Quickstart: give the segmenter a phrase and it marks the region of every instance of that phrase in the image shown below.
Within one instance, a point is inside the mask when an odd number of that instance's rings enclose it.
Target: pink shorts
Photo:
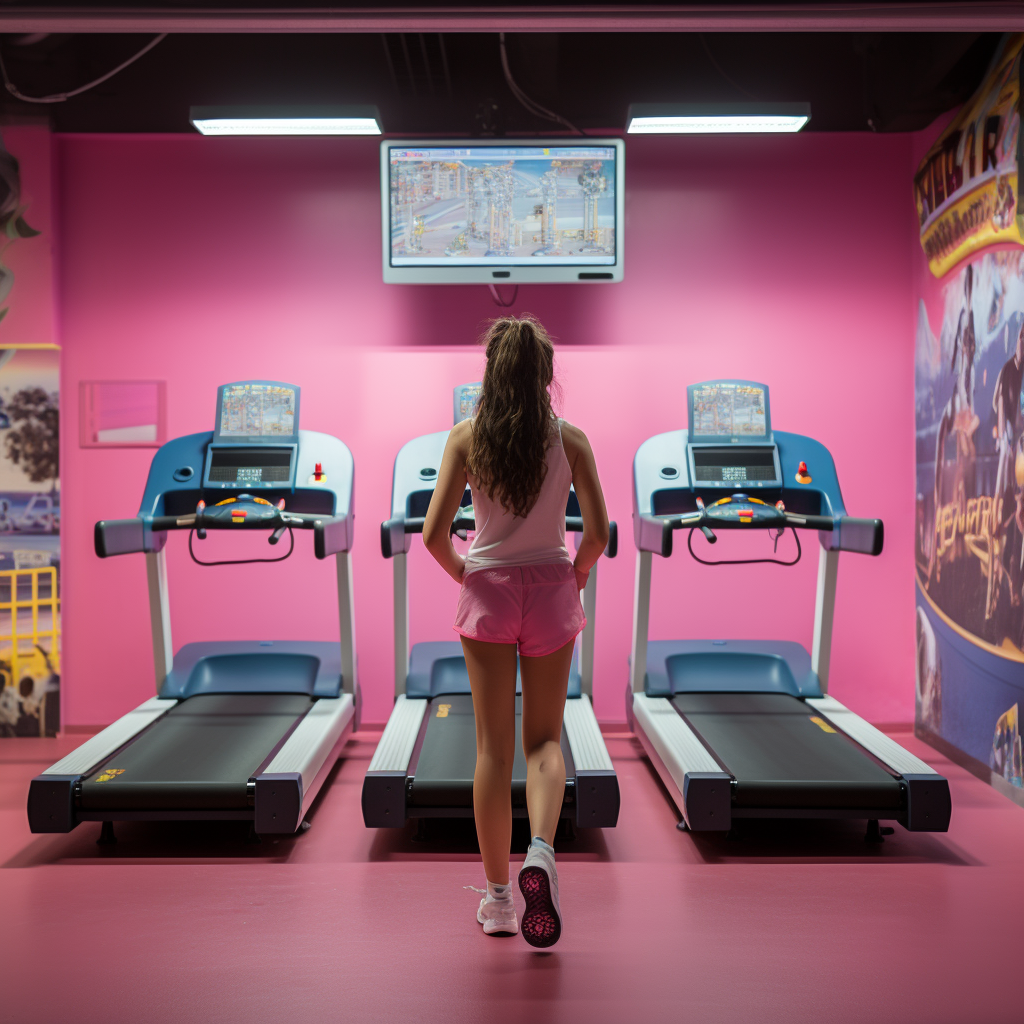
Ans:
[[[569,562],[518,567],[476,568],[464,576],[459,598],[454,629],[463,636],[484,642],[518,644],[520,655],[528,657],[541,657],[555,652],[573,639],[586,625],[573,567]]]

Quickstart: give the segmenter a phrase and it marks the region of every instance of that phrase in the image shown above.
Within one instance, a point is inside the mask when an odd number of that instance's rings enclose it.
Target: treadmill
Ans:
[[[395,705],[367,771],[362,792],[362,808],[366,827],[402,827],[411,819],[473,817],[472,789],[476,758],[475,724],[470,685],[460,640],[417,643],[409,648],[407,562],[413,534],[421,533],[449,431],[441,431],[413,439],[399,451],[394,468],[391,518],[380,526],[383,557],[392,559],[394,575],[395,667]],[[574,827],[614,827],[620,810],[617,778],[591,705],[597,566],[593,567],[582,595],[588,625],[577,639],[570,672],[561,743],[567,779],[560,821]],[[517,680],[516,743],[512,785],[513,817],[526,818],[526,764],[521,745],[521,683]],[[472,414],[480,384],[455,388],[455,423]],[[475,526],[468,487],[451,529],[464,538]],[[571,491],[566,510],[566,530],[581,533],[582,521],[575,493]],[[617,532],[613,522],[606,556],[615,556]]]
[[[139,513],[134,519],[100,521],[95,528],[95,550],[101,558],[140,552],[146,558],[157,693],[31,780],[27,813],[32,832],[69,832],[81,821],[103,821],[102,839],[112,841],[114,820],[244,820],[258,833],[295,833],[359,718],[349,554],[352,543],[353,458],[346,445],[331,435],[299,429],[300,388],[279,382],[243,381],[219,387],[215,430],[181,437],[164,444],[154,455]],[[281,561],[294,551],[296,530],[311,531],[316,558],[336,557],[341,642],[256,640],[189,643],[172,656],[165,548],[169,531],[189,531],[189,551],[200,564],[231,564],[201,557],[202,541],[210,530],[269,531],[270,561]]]
[[[884,543],[882,521],[847,517],[831,455],[821,443],[802,435],[772,431],[768,386],[747,381],[717,379],[688,387],[688,429],[653,435],[638,448],[633,465],[634,538],[638,550],[635,581],[633,642],[626,704],[629,721],[682,816],[679,827],[699,831],[724,831],[743,818],[839,818],[867,820],[867,839],[880,840],[879,820],[892,820],[912,831],[947,831],[951,810],[948,782],[929,766],[827,693],[839,553],[843,551],[878,556]],[[713,544],[719,530],[793,531],[799,559],[799,531],[817,530],[820,544],[812,652],[795,642],[720,639],[648,640],[652,555],[671,556],[675,530],[688,530],[688,551],[698,561],[730,565],[730,560],[694,552],[695,530]],[[793,558],[772,557],[778,564],[796,564]]]

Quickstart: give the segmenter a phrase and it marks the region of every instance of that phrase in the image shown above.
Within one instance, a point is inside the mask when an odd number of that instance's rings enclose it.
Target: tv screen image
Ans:
[[[590,280],[621,280],[622,146],[620,140],[597,140],[585,142],[473,142],[417,144],[390,142],[382,143],[382,179],[385,281],[455,283]]]

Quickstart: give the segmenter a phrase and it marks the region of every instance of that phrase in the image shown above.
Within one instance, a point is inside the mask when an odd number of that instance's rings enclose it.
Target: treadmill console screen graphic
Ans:
[[[700,483],[753,484],[757,486],[771,486],[777,484],[774,454],[771,448],[700,447],[693,450],[694,470],[694,480]]]
[[[693,436],[763,438],[767,436],[766,426],[764,389],[758,386],[730,383],[717,383],[698,386],[693,392]]]
[[[482,391],[482,383],[473,383],[460,386],[455,389],[455,424],[475,416]]]
[[[286,484],[290,481],[292,456],[289,448],[262,448],[230,449],[218,448],[213,451],[208,479],[212,483],[270,486],[274,484]]]
[[[616,260],[616,147],[583,145],[549,147],[511,144],[507,146],[436,146],[390,149],[390,258],[392,266],[497,265],[613,265]]]
[[[219,433],[222,438],[277,437],[292,437],[295,433],[295,389],[274,385],[252,384],[226,386],[223,392]]]

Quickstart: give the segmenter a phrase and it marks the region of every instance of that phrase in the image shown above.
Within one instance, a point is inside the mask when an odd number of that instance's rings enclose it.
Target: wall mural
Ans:
[[[1020,141],[1019,82],[1022,36],[1010,36],[987,81],[931,147],[914,179],[922,249],[915,361],[917,497],[916,528],[917,645],[916,730],[1024,805],[1024,776],[1019,718],[1024,705],[1024,330],[1024,259],[1017,202],[1017,175]]]
[[[60,724],[60,604],[59,385],[59,351],[54,345],[0,348],[0,678],[4,684],[0,694],[0,735],[55,735]]]
[[[920,730],[946,740],[1017,789],[1024,787],[1017,709],[1024,703],[1024,425],[1022,394],[1024,383],[1024,250],[988,252],[945,277],[939,289],[919,303],[916,348],[917,519],[917,722]]]
[[[60,726],[60,598],[59,349],[52,341],[49,312],[52,308],[50,252],[31,223],[34,213],[49,212],[46,184],[39,189],[45,202],[31,201],[22,193],[22,166],[5,145],[7,135],[16,138],[37,169],[49,161],[48,132],[5,129],[0,146],[0,737],[55,735]]]

